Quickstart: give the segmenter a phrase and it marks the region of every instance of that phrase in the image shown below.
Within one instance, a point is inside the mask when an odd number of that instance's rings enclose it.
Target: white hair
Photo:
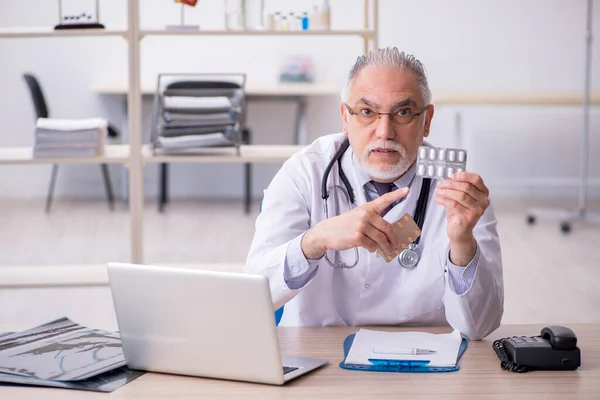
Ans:
[[[424,65],[412,55],[401,52],[395,47],[389,47],[370,51],[368,54],[358,57],[354,65],[348,74],[347,82],[341,93],[341,98],[342,102],[347,102],[350,94],[350,91],[358,74],[367,66],[377,66],[394,68],[399,71],[408,70],[414,74],[420,86],[421,90],[422,99],[425,105],[431,104],[431,95],[425,71]]]

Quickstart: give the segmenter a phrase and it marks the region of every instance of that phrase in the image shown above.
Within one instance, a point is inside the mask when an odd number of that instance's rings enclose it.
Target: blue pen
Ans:
[[[393,366],[416,367],[420,367],[425,366],[430,363],[430,360],[404,360],[382,359],[377,359],[369,358],[368,361],[375,365],[384,366]]]

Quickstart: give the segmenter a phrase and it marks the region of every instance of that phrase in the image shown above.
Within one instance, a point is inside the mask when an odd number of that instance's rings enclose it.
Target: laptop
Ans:
[[[327,364],[329,360],[281,356],[271,297],[267,277],[242,273],[231,273],[182,268],[140,265],[123,263],[108,263],[108,272],[111,290],[126,363],[133,369],[157,372],[280,385]]]

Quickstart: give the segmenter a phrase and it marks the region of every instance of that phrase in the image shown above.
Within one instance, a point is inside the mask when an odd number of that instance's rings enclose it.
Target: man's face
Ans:
[[[392,182],[400,177],[415,162],[418,148],[429,134],[430,125],[434,111],[433,105],[429,105],[425,112],[411,119],[410,115],[418,113],[427,105],[423,101],[419,84],[413,73],[407,70],[401,71],[387,67],[367,66],[358,74],[350,91],[348,102],[341,104],[341,111],[344,127],[344,132],[349,138],[351,147],[362,166],[372,179],[381,182]],[[393,121],[386,115],[382,115],[377,119],[377,113],[394,113]]]

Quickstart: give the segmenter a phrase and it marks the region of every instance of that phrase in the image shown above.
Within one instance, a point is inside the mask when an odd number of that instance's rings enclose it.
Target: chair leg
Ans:
[[[162,162],[159,167],[159,190],[158,209],[159,213],[164,211],[164,206],[168,201],[168,164]]]
[[[107,198],[109,204],[109,208],[112,212],[114,209],[114,199],[111,182],[108,168],[107,164],[101,164],[102,173],[104,181]]]
[[[244,200],[245,208],[245,213],[248,214],[250,213],[251,203],[251,184],[252,176],[251,172],[252,166],[250,163],[245,163],[244,167],[245,171],[245,202]]]
[[[52,169],[51,174],[51,178],[48,192],[47,197],[45,211],[46,214],[49,214],[51,207],[53,198],[53,194],[57,177],[58,169],[59,165],[54,163]]]
[[[164,163],[163,166],[164,179],[163,180],[163,189],[162,187],[163,193],[163,200],[165,204],[169,203],[169,175],[168,170],[169,172],[169,168],[168,164]]]

